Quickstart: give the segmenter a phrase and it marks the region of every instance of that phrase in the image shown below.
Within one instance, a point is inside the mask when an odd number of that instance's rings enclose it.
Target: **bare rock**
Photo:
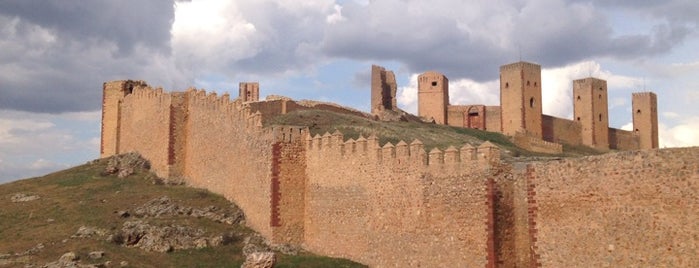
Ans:
[[[81,226],[76,232],[75,234],[70,237],[73,238],[87,238],[95,236],[104,236],[108,234],[106,230],[95,227]]]
[[[264,252],[271,251],[271,248],[267,245],[269,244],[263,236],[257,234],[253,234],[245,238],[243,243],[244,245],[242,251],[245,256],[249,255],[256,252]]]
[[[274,252],[269,251],[267,252],[255,252],[246,256],[246,260],[241,266],[241,268],[273,268],[276,262],[276,257]]]
[[[184,226],[174,225],[159,227],[140,221],[127,221],[120,232],[110,237],[112,242],[126,246],[137,247],[147,251],[168,252],[180,249],[201,248],[217,246],[223,243],[226,239],[222,236],[207,237],[203,230]]]
[[[216,222],[232,225],[241,223],[244,219],[244,215],[242,211],[239,207],[232,205],[229,213],[225,213],[215,206],[210,206],[202,209],[179,205],[168,197],[164,196],[149,201],[143,205],[135,209],[133,214],[137,217],[159,217],[165,215],[187,215],[199,218],[206,218]]]
[[[104,251],[94,251],[92,252],[91,252],[87,255],[92,259],[100,259],[105,256],[103,255],[105,254]]]
[[[105,175],[109,175],[116,174],[120,178],[124,178],[130,175],[135,173],[139,169],[143,169],[147,170],[150,169],[150,164],[147,159],[142,158],[139,154],[134,152],[129,152],[131,153],[122,154],[110,157],[106,168],[103,173]]]
[[[26,202],[32,201],[40,199],[40,196],[36,195],[21,193],[17,193],[13,195],[12,194],[11,200],[13,203]]]
[[[58,261],[62,263],[67,263],[71,262],[76,261],[79,259],[77,255],[73,252],[67,252],[60,257]]]

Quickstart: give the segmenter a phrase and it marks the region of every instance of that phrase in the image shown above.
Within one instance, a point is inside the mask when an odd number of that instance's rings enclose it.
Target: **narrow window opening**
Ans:
[[[509,83],[507,82],[506,81],[505,88],[509,88]]]
[[[601,93],[598,97],[598,99],[601,99],[602,97]]]
[[[581,119],[581,117],[577,117],[577,121],[580,121]]]
[[[639,109],[635,112],[638,114],[642,113],[641,112],[641,110]]]
[[[598,116],[599,118],[600,123],[602,120],[602,114],[599,114]]]
[[[537,86],[537,82],[534,82],[534,86],[536,87]]]
[[[581,100],[581,97],[579,96],[577,96],[577,100]]]
[[[437,86],[437,82],[435,81],[434,81],[430,84],[433,86]]]
[[[639,132],[639,129],[635,129],[635,132]]]
[[[527,81],[527,86],[530,86],[530,81]]]
[[[534,106],[534,98],[532,97],[529,102],[530,102],[530,108],[533,108]]]
[[[128,89],[127,90],[127,94],[132,94],[133,92],[133,85],[129,85]]]

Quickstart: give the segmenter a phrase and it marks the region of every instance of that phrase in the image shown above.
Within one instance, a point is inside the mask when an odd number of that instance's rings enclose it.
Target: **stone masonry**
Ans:
[[[502,133],[513,138],[518,146],[546,153],[555,153],[555,146],[544,146],[536,139],[554,143],[565,143],[571,145],[584,145],[603,151],[611,149],[626,150],[658,148],[657,98],[654,93],[633,93],[633,112],[634,132],[609,127],[608,112],[607,81],[591,77],[573,81],[574,109],[574,119],[570,120],[542,114],[541,65],[523,61],[500,66],[500,106],[468,105],[450,105],[449,100],[448,79],[442,74],[433,71],[425,72],[418,77],[418,115],[439,124],[478,129]],[[535,139],[514,138],[521,135],[526,135]]]
[[[426,150],[419,140],[380,144],[376,136],[345,137],[340,131],[311,137],[307,128],[294,126],[263,127],[263,119],[297,109],[324,109],[365,116],[357,111],[330,104],[309,105],[285,99],[262,101],[246,100],[247,92],[232,100],[229,96],[192,89],[182,92],[167,92],[149,87],[144,81],[108,81],[104,87],[101,157],[138,150],[150,163],[157,174],[221,194],[241,207],[246,215],[246,223],[274,243],[296,245],[320,254],[347,258],[377,267],[689,267],[699,262],[696,258],[699,245],[699,217],[691,212],[699,210],[699,148],[631,151],[584,158],[534,162],[506,162],[501,160],[499,147],[489,143]],[[575,121],[542,116],[541,120],[552,126],[541,130],[542,138],[575,130]],[[641,110],[639,117],[653,125],[654,94],[639,95],[633,107]],[[628,147],[638,146],[638,136],[608,128],[610,143]],[[517,131],[527,143],[547,150],[560,145]],[[476,106],[463,110],[469,113],[492,112],[497,109]],[[445,77],[438,77],[436,88],[448,83]],[[497,120],[472,118],[478,124]],[[592,91],[597,92],[599,84],[593,84]],[[444,100],[444,95],[435,94],[437,99]]]

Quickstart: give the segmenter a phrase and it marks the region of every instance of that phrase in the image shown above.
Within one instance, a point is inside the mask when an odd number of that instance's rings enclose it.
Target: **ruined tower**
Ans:
[[[244,102],[259,101],[259,83],[257,82],[240,82],[239,85],[239,98]]]
[[[639,93],[633,93],[632,96],[633,124],[634,131],[639,137],[640,144],[640,149],[651,149],[659,147],[658,140],[658,128],[657,105],[657,97],[655,93],[649,92],[643,92]]]
[[[437,124],[447,124],[447,107],[449,104],[448,80],[446,76],[440,73],[432,71],[428,71],[418,76],[418,115],[427,118],[433,118]]]
[[[509,136],[514,136],[516,132],[523,132],[533,137],[542,138],[542,110],[541,69],[540,65],[526,62],[519,62],[500,66],[500,89],[501,117],[502,132]]]
[[[125,80],[120,80],[116,81],[107,82],[103,84],[103,97],[101,135],[100,157],[107,157],[119,153],[118,144],[118,137],[120,125],[120,103],[126,95],[131,94],[136,86],[147,86],[145,82],[141,81]]]
[[[371,112],[376,115],[385,110],[393,110],[397,108],[396,96],[397,86],[394,72],[385,70],[385,68],[376,65],[372,65],[371,84]]]
[[[581,137],[584,145],[601,149],[609,149],[609,132],[608,109],[607,81],[590,77],[573,81],[574,119],[581,124],[582,130]]]

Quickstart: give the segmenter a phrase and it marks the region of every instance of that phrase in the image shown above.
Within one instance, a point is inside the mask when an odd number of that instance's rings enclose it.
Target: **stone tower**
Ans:
[[[659,147],[658,140],[658,128],[657,105],[657,97],[655,93],[649,92],[644,92],[640,93],[632,93],[633,125],[634,131],[639,136],[640,144],[640,149],[653,149]]]
[[[108,82],[103,84],[103,100],[102,115],[101,136],[100,157],[106,157],[117,154],[119,153],[118,142],[119,137],[118,137],[120,126],[120,103],[125,96],[132,93],[135,87],[142,86],[144,87],[148,85],[142,81],[121,80]]]
[[[376,115],[385,110],[393,110],[397,108],[396,96],[397,86],[394,72],[385,70],[385,68],[376,65],[372,65],[371,84],[371,112]]]
[[[259,83],[257,82],[240,82],[239,85],[239,98],[244,102],[250,102],[259,101]]]
[[[425,118],[433,118],[437,124],[447,124],[447,107],[449,104],[448,80],[446,76],[440,73],[432,71],[428,71],[418,76],[418,115]]]
[[[533,137],[542,138],[542,102],[541,79],[541,69],[540,65],[526,62],[519,62],[500,66],[500,93],[502,133],[509,136],[514,136],[516,132],[523,132]]]
[[[574,119],[581,124],[582,130],[581,136],[583,144],[594,148],[605,149],[609,149],[609,132],[608,109],[607,81],[590,77],[573,81]]]

